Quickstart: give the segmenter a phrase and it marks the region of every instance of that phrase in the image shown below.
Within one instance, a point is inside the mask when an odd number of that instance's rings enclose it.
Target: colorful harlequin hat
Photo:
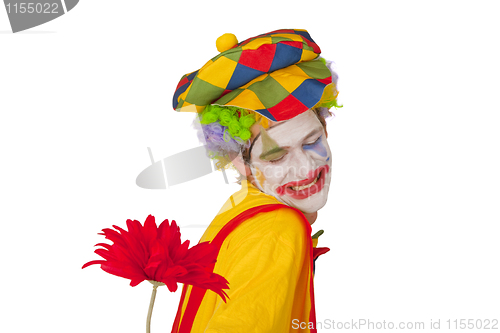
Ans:
[[[220,54],[208,61],[201,69],[183,76],[176,89],[173,100],[173,109],[179,111],[202,112],[207,105],[212,104],[237,107],[252,110],[273,121],[281,121],[290,119],[316,106],[322,106],[320,101],[329,101],[330,106],[334,105],[338,92],[336,88],[337,75],[331,72],[323,59],[319,57],[320,49],[306,30],[283,29],[260,35],[246,40],[238,44],[235,36],[231,34],[222,35],[216,42]]]

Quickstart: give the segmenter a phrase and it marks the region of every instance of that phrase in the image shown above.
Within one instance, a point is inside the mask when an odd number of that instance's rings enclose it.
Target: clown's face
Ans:
[[[305,213],[314,213],[324,206],[326,202],[331,178],[331,153],[326,137],[325,130],[313,111],[309,110],[287,121],[276,123],[265,131],[261,131],[254,141],[250,153],[250,167],[256,183],[260,190],[275,197],[280,201]]]

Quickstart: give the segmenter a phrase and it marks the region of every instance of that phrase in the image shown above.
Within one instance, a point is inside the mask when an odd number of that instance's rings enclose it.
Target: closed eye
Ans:
[[[268,155],[266,158],[267,161],[271,163],[276,163],[280,161],[287,155],[288,151],[284,149],[281,149],[277,151]]]
[[[278,161],[282,159],[288,152],[288,150],[280,147],[275,147],[268,151],[263,153],[259,156],[260,159],[266,161],[273,163]]]
[[[314,142],[305,144],[302,146],[312,146],[316,144],[321,140],[322,136],[319,136]]]
[[[285,157],[286,153],[283,154],[283,155],[278,158],[271,160],[267,161],[271,163],[276,163],[283,159]]]

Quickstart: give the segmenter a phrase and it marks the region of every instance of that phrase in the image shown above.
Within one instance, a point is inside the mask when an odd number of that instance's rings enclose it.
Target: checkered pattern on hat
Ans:
[[[332,84],[332,74],[325,64],[317,58],[321,51],[319,47],[305,30],[294,30],[286,29],[275,31],[248,39],[221,53],[209,61],[199,70],[183,76],[177,87],[173,100],[173,106],[175,110],[201,112],[207,104],[213,104],[235,106],[256,111],[271,120],[278,121],[290,119],[316,105],[320,100],[325,88],[334,89],[336,84]]]

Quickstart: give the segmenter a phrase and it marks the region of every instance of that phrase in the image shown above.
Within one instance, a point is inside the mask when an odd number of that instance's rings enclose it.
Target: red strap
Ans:
[[[178,331],[181,313],[183,303],[184,303],[185,296],[187,288],[187,285],[184,285],[182,291],[181,297],[178,310],[173,325],[172,333],[177,333]]]
[[[179,323],[186,292],[188,286],[184,285],[180,302],[176,317],[173,326],[172,333],[190,333],[196,315],[205,294],[207,290],[194,286],[192,287],[188,302],[182,318],[182,323]],[[308,233],[310,233],[310,226],[302,212],[292,207],[282,204],[269,204],[251,208],[241,213],[228,222],[218,233],[211,243],[217,247],[217,253],[219,253],[223,242],[231,232],[246,220],[259,213],[272,211],[273,210],[283,208],[288,208],[293,209],[299,213],[307,223]],[[315,317],[314,294],[312,282],[312,268],[310,277],[311,281],[310,297],[311,295],[311,308],[309,321],[315,323]],[[213,272],[215,263],[206,268],[208,271]],[[310,251],[310,262],[313,263],[312,251]],[[309,240],[309,245],[312,250],[312,240]],[[315,327],[311,332],[316,333]]]

